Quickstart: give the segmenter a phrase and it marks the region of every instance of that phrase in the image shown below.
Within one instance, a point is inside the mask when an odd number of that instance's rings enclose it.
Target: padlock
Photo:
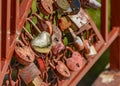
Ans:
[[[86,62],[87,61],[83,58],[85,57],[82,57],[80,53],[76,51],[75,51],[71,48],[67,46],[66,49],[66,51],[64,53],[64,58],[66,62],[67,67],[71,70],[74,71],[78,71],[82,69]],[[72,53],[71,57],[67,58],[66,58],[65,54],[67,50],[68,52],[68,49],[71,53],[72,51]]]
[[[40,12],[41,12],[45,15],[48,15],[53,13],[53,11],[52,0],[37,0],[37,6]]]
[[[71,26],[71,22],[66,19],[66,17],[61,17],[58,22],[60,29],[63,31],[67,29]]]
[[[34,61],[35,59],[34,53],[33,52],[31,48],[29,47],[31,46],[25,46],[22,41],[18,40],[17,41],[15,48],[15,52],[16,58],[18,62],[24,65],[28,65]]]
[[[101,5],[98,1],[94,0],[80,0],[81,4],[83,8],[92,8],[97,9],[101,7]]]
[[[30,44],[31,44],[32,49],[39,53],[49,53],[50,49],[51,51],[52,43],[52,39],[49,33],[45,31],[43,31],[41,32],[38,27],[34,24],[30,18],[27,18],[27,21],[29,21],[39,33],[35,38],[31,37],[33,38]],[[24,29],[28,34],[30,34],[25,28]]]
[[[28,65],[21,70],[20,69],[19,75],[20,73],[20,76],[26,85],[27,85],[32,82],[35,78],[39,76],[41,73],[37,67],[34,63],[32,63]]]
[[[74,32],[70,27],[69,30],[74,40],[75,44],[76,47],[79,51],[84,49],[84,45],[82,39],[78,36],[76,36]]]
[[[68,15],[68,18],[73,22],[75,26],[77,26],[78,29],[82,28],[81,27],[89,22],[89,18],[87,14],[86,14],[82,8],[81,8],[78,14],[74,15]]]
[[[36,17],[38,22],[37,23],[38,29],[39,27],[40,31],[45,31],[49,33],[51,36],[52,32],[52,25],[50,21],[48,20],[46,20],[42,18],[36,13],[35,13],[30,14],[34,17],[35,16]]]
[[[57,26],[53,25],[53,29],[52,42],[52,51],[54,55],[58,54],[59,52],[65,49],[65,47],[62,41],[62,34],[60,30]]]
[[[61,61],[59,60],[63,55],[62,53],[60,56],[59,55],[57,59],[53,59],[53,61],[54,63],[53,63],[49,61],[50,66],[58,72],[62,77],[69,78],[70,76],[70,72],[66,65]],[[55,63],[56,65],[53,64]]]
[[[68,1],[66,0],[54,0],[57,7],[63,11],[67,11],[71,12],[72,10]]]
[[[85,56],[87,57],[92,57],[96,55],[97,53],[96,49],[95,48],[90,42],[89,40],[87,41],[88,40],[84,41],[84,44],[86,48],[87,53],[86,51]]]
[[[27,86],[41,86],[41,85],[43,81],[40,77],[41,76],[38,76],[34,78]]]
[[[67,14],[73,15],[77,14],[80,10],[81,4],[79,0],[68,0],[69,3],[72,10],[73,11]]]

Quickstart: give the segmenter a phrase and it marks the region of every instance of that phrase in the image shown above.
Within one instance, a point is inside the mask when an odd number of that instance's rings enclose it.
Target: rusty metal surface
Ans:
[[[7,69],[12,57],[15,45],[16,38],[18,37],[26,20],[27,15],[32,3],[32,0],[22,0],[22,1],[19,8],[19,0],[2,0],[0,1],[0,6],[3,6],[2,7],[2,12],[0,12],[0,48],[0,69],[2,63],[2,69],[0,72],[0,86],[2,85],[3,79],[5,75]],[[107,0],[103,2],[102,0],[102,2],[103,6],[101,10],[105,12],[105,16],[103,16],[103,20],[101,21],[105,24],[102,25],[104,28],[102,32],[103,36],[103,39],[100,33],[99,35],[98,29],[97,31],[95,24],[90,18],[90,24],[93,26],[94,30],[98,36],[100,40],[100,45],[98,46],[96,46],[98,53],[94,58],[89,58],[88,61],[89,61],[82,70],[76,72],[72,72],[71,75],[71,76],[68,80],[64,80],[59,83],[61,83],[60,86],[75,86],[79,81],[81,79],[100,57],[108,47],[112,44],[111,51],[112,52],[111,57],[111,68],[115,70],[118,69],[116,70],[120,69],[120,62],[119,58],[120,56],[119,52],[120,44],[119,30],[120,24],[118,21],[120,13],[117,9],[119,8],[119,5],[120,1],[118,0],[115,2],[112,0],[112,28],[113,28],[108,36],[107,25],[108,21],[107,20],[108,14],[106,11],[107,7]],[[114,42],[115,38],[117,40]],[[11,43],[11,47],[9,44],[9,43]],[[10,35],[10,31],[11,33],[11,38]],[[106,41],[106,43],[103,42]],[[2,59],[5,58],[7,59]],[[2,21],[2,25],[1,23]],[[1,54],[2,52],[2,56]],[[1,2],[2,1],[2,4]],[[14,4],[16,5],[13,5]],[[0,8],[1,10],[1,7]],[[11,42],[10,41],[11,39]],[[113,58],[114,57],[116,58]]]
[[[99,76],[93,84],[92,86],[120,86],[120,72],[110,71],[104,71],[104,72],[99,75]]]

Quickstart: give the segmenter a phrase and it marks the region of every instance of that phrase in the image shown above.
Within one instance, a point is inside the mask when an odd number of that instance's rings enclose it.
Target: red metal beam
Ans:
[[[2,2],[1,1],[3,0],[0,0],[0,75],[1,73],[1,12]]]
[[[10,35],[10,14],[11,2],[10,4],[11,0],[2,0],[2,34],[1,32],[2,36],[2,47],[1,45],[2,49],[1,48],[2,52],[2,58],[6,58],[8,52],[7,52],[9,49]]]
[[[11,19],[10,32],[11,32],[10,35],[11,35],[10,39],[10,43],[12,43],[15,38],[16,32],[16,28],[19,28],[17,27],[19,23],[19,0],[11,0]]]
[[[107,43],[108,39],[108,0],[101,0],[102,5],[101,10],[101,33],[103,37],[103,38]]]
[[[113,70],[120,70],[120,33],[119,31],[119,36],[117,38],[112,44],[110,48],[110,68]],[[120,10],[119,12],[120,6],[120,0],[111,0],[111,27],[119,27],[120,30]]]

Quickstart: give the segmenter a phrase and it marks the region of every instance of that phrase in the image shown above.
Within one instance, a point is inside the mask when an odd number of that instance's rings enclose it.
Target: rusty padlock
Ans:
[[[44,14],[44,15],[48,15],[53,13],[53,11],[52,0],[37,0],[37,4],[38,10]]]
[[[71,22],[66,19],[66,17],[61,17],[58,22],[58,24],[61,30],[63,31],[67,29],[71,26]]]
[[[62,34],[60,30],[57,26],[53,25],[53,29],[52,42],[52,51],[54,55],[58,54],[59,52],[65,49],[65,47],[62,41]]]
[[[82,8],[81,8],[78,14],[74,15],[68,15],[68,17],[77,27],[78,28],[80,29],[81,27],[89,22],[89,18],[87,14],[86,14]]]
[[[54,69],[57,70],[58,73],[62,76],[66,78],[70,77],[70,72],[66,65],[61,61],[59,59],[64,55],[62,54],[60,55],[59,55],[57,59],[53,59],[53,62],[55,63],[53,63],[49,61],[50,66]],[[54,65],[55,64],[57,65]]]
[[[71,53],[72,51],[72,53],[71,57],[67,58],[66,57],[65,55],[64,55],[64,58],[66,62],[67,67],[71,70],[74,71],[78,71],[82,69],[85,64],[86,59],[85,61],[84,57],[82,57],[80,53],[76,51],[75,51],[71,48],[67,46],[66,49],[66,51],[63,53],[65,54],[66,52],[67,51],[69,50]]]
[[[71,29],[73,28],[69,28],[69,30],[74,40],[75,44],[76,47],[79,51],[84,49],[84,45],[82,39],[78,36],[76,36],[73,30]]]
[[[50,21],[48,20],[46,20],[42,18],[36,13],[35,13],[30,14],[34,17],[34,15],[37,19],[37,25],[40,30],[41,31],[45,31],[49,33],[51,36],[52,32],[52,25]],[[32,29],[31,28],[31,30],[32,30]]]
[[[22,41],[18,40],[17,41],[15,48],[15,52],[16,58],[18,62],[24,65],[28,65],[34,61],[35,59],[34,53],[33,52],[31,48],[29,47],[31,46],[25,46]]]
[[[50,49],[51,51],[52,43],[52,39],[49,33],[45,31],[43,31],[41,32],[40,30],[33,22],[30,18],[27,18],[27,21],[29,21],[39,33],[34,39],[32,36],[32,40],[30,44],[31,44],[32,49],[39,53],[49,53]],[[28,31],[24,28],[26,32],[30,35],[31,35]]]
[[[19,75],[20,73],[20,76],[26,85],[27,85],[32,82],[35,78],[41,74],[41,73],[37,67],[34,63],[32,63],[28,65],[21,70],[20,69]]]

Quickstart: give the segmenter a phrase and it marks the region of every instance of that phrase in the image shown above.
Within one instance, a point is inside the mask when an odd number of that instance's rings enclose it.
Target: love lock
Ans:
[[[62,41],[62,34],[60,30],[57,26],[53,25],[53,29],[52,42],[52,51],[54,55],[55,53],[55,55],[59,53],[61,51],[65,49],[65,47]]]
[[[78,14],[74,15],[68,15],[68,17],[77,27],[78,28],[80,29],[83,25],[87,24],[89,19],[88,15],[86,14],[82,8],[81,8]]]
[[[34,17],[35,16],[36,17],[38,22],[37,21],[37,25],[41,32],[42,31],[45,31],[48,32],[51,36],[52,32],[52,25],[50,21],[49,20],[45,20],[40,17],[37,13],[33,13],[32,16]]]
[[[33,23],[31,19],[27,18],[27,22],[28,20],[35,28],[39,33],[34,39],[31,34],[27,31],[25,27],[24,30],[30,35],[31,35],[32,39],[31,43],[30,43],[33,50],[34,50],[39,53],[49,53],[49,52],[51,49],[52,43],[52,39],[49,33],[45,31],[43,31],[41,32],[37,26]]]
[[[81,5],[79,0],[68,0],[69,3],[71,7],[72,11],[72,12],[68,14],[70,14],[74,15],[78,13],[80,10]]]
[[[53,60],[56,64],[57,65],[53,65],[49,60],[50,64],[50,66],[54,69],[56,69],[59,74],[66,78],[70,77],[70,72],[68,68],[66,66],[62,61],[58,61],[57,59],[53,59]],[[58,58],[62,57],[64,55],[60,55]]]
[[[58,22],[60,29],[63,31],[67,29],[71,26],[71,22],[66,19],[66,17],[61,17]]]
[[[37,0],[37,6],[40,12],[41,12],[45,15],[48,15],[53,13],[53,11],[52,0]]]
[[[82,38],[84,43],[85,49],[86,54],[85,55],[86,57],[90,57],[96,55],[97,53],[96,49],[95,48],[90,42],[90,40],[84,40],[83,36]]]
[[[85,64],[85,59],[81,56],[79,52],[75,51],[71,48],[70,47],[66,47],[66,50],[72,51],[70,52],[72,52],[72,56],[70,58],[66,58],[66,56],[64,55],[64,59],[66,60],[66,64],[69,69],[73,71],[78,71],[82,69]],[[64,54],[65,54],[66,51],[65,50]]]
[[[20,73],[20,76],[25,83],[27,85],[32,82],[35,78],[39,76],[41,73],[34,63],[32,63],[30,64],[21,70],[20,69],[19,75]],[[40,81],[41,81],[41,80],[40,79]],[[38,83],[39,83],[39,82],[38,81]]]
[[[78,36],[76,36],[74,32],[70,27],[69,30],[74,40],[75,44],[76,47],[79,51],[84,49],[84,45],[82,39]]]
[[[28,65],[33,62],[35,58],[34,54],[32,50],[29,46],[26,46],[19,40],[18,39],[15,47],[15,52],[16,58],[18,62],[24,65]]]

